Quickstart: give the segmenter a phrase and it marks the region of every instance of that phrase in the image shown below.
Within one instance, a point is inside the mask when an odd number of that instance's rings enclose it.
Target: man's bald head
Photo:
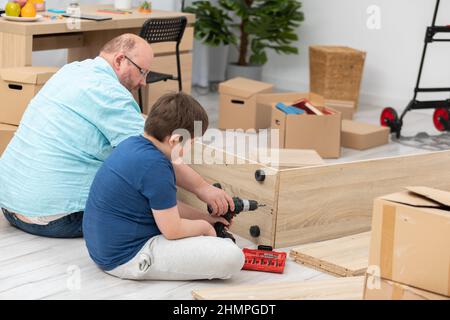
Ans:
[[[120,81],[125,87],[131,91],[135,90],[140,86],[145,85],[145,77],[141,74],[149,71],[153,56],[153,51],[148,42],[144,39],[134,34],[127,33],[119,36],[111,40],[104,45],[100,52],[100,56],[108,62],[116,73]]]
[[[146,40],[134,34],[127,33],[114,38],[106,43],[101,49],[100,54],[112,55],[119,52],[130,52],[136,49],[137,45],[138,46],[150,47]]]

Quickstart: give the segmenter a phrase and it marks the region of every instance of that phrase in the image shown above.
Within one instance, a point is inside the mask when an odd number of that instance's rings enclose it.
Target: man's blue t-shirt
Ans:
[[[157,226],[152,213],[152,209],[159,210],[169,209],[176,205],[176,193],[175,176],[172,164],[166,156],[150,141],[142,136],[136,136],[123,140],[106,160],[97,173],[92,183],[83,218],[83,233],[90,256],[100,268],[106,271],[111,270],[131,260],[151,237],[161,234]]]

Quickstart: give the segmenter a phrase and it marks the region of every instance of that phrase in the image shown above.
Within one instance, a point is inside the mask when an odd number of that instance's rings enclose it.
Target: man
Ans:
[[[0,160],[0,205],[7,220],[14,226],[26,232],[37,235],[62,238],[81,237],[83,213],[91,184],[98,169],[106,158],[119,143],[128,137],[143,134],[144,120],[131,92],[143,86],[153,58],[152,49],[144,39],[132,34],[124,34],[108,42],[102,49],[98,57],[68,64],[61,68],[46,84],[30,102],[17,131]],[[232,208],[232,199],[224,192],[209,185],[187,166],[182,164],[174,167],[178,186],[194,193],[201,200],[213,206],[215,213],[221,215],[227,211],[227,202]]]

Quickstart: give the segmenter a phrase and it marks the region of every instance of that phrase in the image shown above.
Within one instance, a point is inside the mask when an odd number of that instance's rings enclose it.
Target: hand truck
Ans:
[[[433,123],[437,130],[442,131],[450,131],[450,98],[445,100],[421,101],[417,100],[417,94],[423,92],[450,92],[450,87],[444,88],[423,88],[419,87],[421,77],[428,44],[432,42],[449,42],[450,39],[436,39],[435,35],[439,33],[450,33],[450,25],[444,26],[436,26],[435,24],[440,2],[440,0],[437,0],[434,12],[431,26],[427,27],[425,37],[425,41],[421,59],[419,71],[413,97],[402,113],[399,118],[396,110],[391,107],[384,108],[380,116],[380,122],[382,126],[390,127],[391,133],[395,133],[397,139],[400,138],[400,134],[403,123],[403,118],[408,111],[420,109],[435,109],[433,116]]]

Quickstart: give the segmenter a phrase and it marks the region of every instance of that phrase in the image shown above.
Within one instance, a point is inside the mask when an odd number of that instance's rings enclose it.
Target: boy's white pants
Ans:
[[[242,250],[229,239],[215,237],[203,236],[193,237],[175,240],[168,240],[161,234],[150,239],[136,255],[128,262],[115,268],[107,273],[120,278],[138,280],[185,280],[208,279],[227,279],[240,271],[244,263],[244,256]]]

